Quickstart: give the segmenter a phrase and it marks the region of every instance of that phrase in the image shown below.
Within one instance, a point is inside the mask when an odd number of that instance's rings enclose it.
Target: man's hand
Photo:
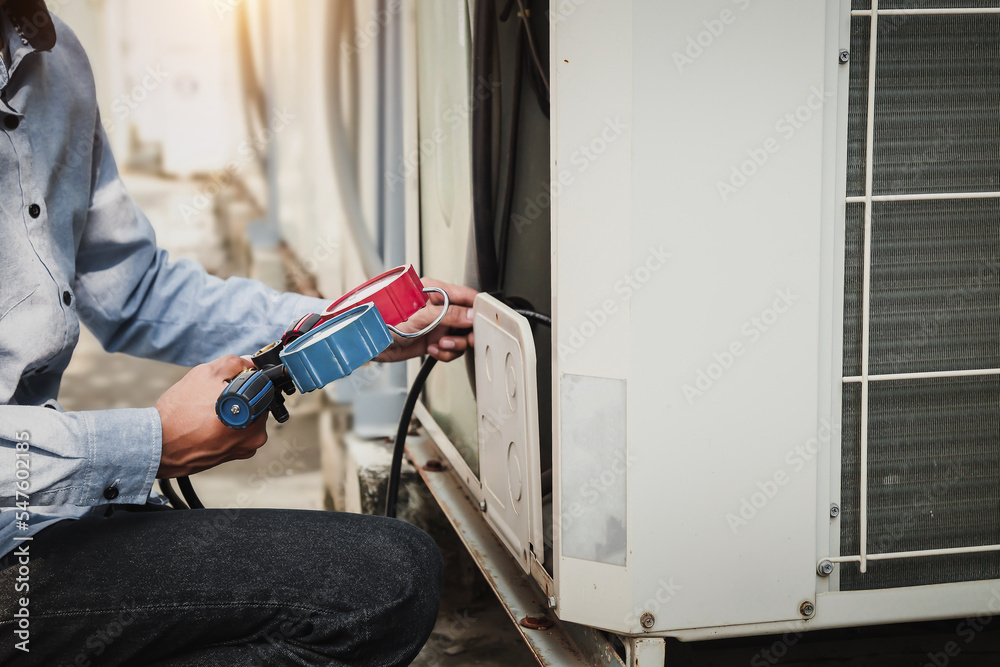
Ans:
[[[162,430],[162,452],[157,478],[173,478],[193,474],[231,460],[251,458],[267,441],[266,414],[244,430],[231,429],[222,424],[215,413],[214,407],[219,394],[225,389],[226,383],[244,369],[255,367],[250,361],[229,354],[212,362],[195,367],[160,397],[155,406],[160,415]]]
[[[440,324],[430,334],[414,339],[402,339],[396,336],[394,343],[374,360],[381,362],[390,362],[403,360],[427,354],[441,361],[450,361],[461,356],[465,350],[473,345],[472,324],[472,305],[477,293],[473,288],[454,285],[427,278],[421,278],[422,283],[427,287],[439,287],[447,292],[451,302],[448,312]],[[440,313],[444,301],[439,293],[431,293],[429,303],[408,320],[396,327],[403,331],[409,332],[419,331],[434,321]]]

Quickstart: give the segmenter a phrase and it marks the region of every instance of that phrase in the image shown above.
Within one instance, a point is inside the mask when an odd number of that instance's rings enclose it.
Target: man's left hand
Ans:
[[[394,343],[377,357],[374,361],[383,362],[399,361],[427,354],[441,361],[450,361],[459,357],[473,344],[472,323],[472,305],[477,293],[473,288],[454,285],[428,278],[421,278],[422,283],[427,287],[437,287],[447,292],[451,303],[447,313],[441,323],[427,335],[414,339],[404,339],[394,335]],[[430,294],[430,302],[424,308],[396,327],[407,333],[421,330],[435,320],[440,313],[443,303],[441,295],[435,292]]]

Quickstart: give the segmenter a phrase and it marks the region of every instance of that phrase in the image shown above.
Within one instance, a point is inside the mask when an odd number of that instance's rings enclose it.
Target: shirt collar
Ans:
[[[43,0],[8,0],[2,7],[22,43],[37,51],[46,51],[52,49],[56,42],[56,32],[52,18]],[[14,60],[18,45],[10,44],[10,56]]]

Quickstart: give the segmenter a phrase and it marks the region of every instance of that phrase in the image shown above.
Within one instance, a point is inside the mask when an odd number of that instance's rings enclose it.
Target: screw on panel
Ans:
[[[235,404],[231,406],[231,412],[234,416],[240,413],[240,406]]]
[[[482,512],[485,512],[487,507],[485,499],[479,502],[479,507]]]
[[[800,606],[799,611],[801,615],[806,617],[810,617],[814,614],[815,610],[813,603],[809,601],[804,601]]]
[[[818,564],[817,571],[819,575],[825,577],[831,575],[834,569],[834,564],[829,560],[824,559]]]
[[[841,510],[838,504],[835,503],[830,505],[830,516],[835,518],[840,515]]]
[[[640,623],[644,628],[649,629],[653,627],[655,623],[655,619],[652,613],[648,612],[644,612],[640,618]]]
[[[549,608],[555,609],[557,605],[557,602],[555,597],[550,595],[547,599],[547,603]]]
[[[842,65],[850,61],[850,52],[844,48],[839,51],[839,61]]]

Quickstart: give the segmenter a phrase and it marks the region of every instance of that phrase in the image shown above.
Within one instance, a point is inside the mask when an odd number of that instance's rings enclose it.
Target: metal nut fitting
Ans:
[[[804,601],[800,606],[799,611],[801,615],[806,617],[810,617],[814,614],[815,610],[814,605],[811,601]]]
[[[648,612],[644,612],[640,618],[640,623],[642,627],[648,629],[652,628],[655,623],[655,619],[652,613]]]
[[[547,604],[549,608],[555,609],[557,605],[557,601],[555,597],[550,595],[547,599]]]
[[[831,575],[834,569],[834,564],[832,561],[824,559],[818,564],[817,571],[819,575],[825,577]]]

